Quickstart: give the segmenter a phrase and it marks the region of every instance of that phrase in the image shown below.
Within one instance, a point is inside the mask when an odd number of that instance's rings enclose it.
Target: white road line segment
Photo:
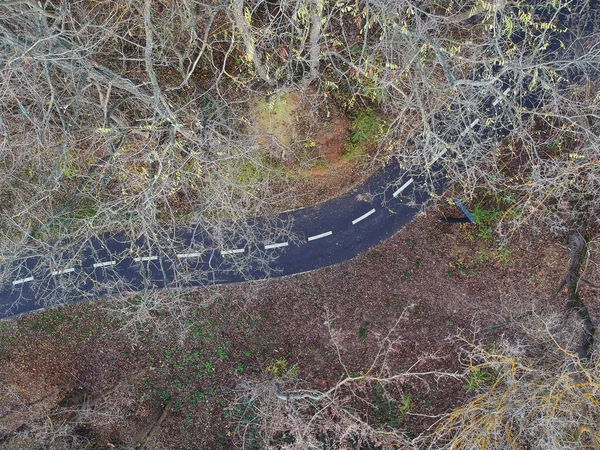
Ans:
[[[469,126],[469,128],[472,128],[479,123],[480,119],[478,118],[474,120]]]
[[[34,279],[33,275],[32,277],[25,278],[16,280],[11,283],[14,285],[22,284],[31,281],[35,280]]]
[[[158,257],[158,256],[149,256],[145,257],[138,257],[134,258],[134,261],[137,262],[142,262],[156,260],[160,259]]]
[[[497,97],[492,104],[494,106],[496,106],[501,100],[502,102],[502,97]],[[505,96],[506,96],[510,90],[510,87],[503,92],[504,97]]]
[[[310,241],[316,240],[319,239],[332,235],[334,233],[331,231],[329,231],[324,233],[308,237],[307,240]]]
[[[371,209],[371,210],[361,216],[356,219],[353,220],[352,223],[354,225],[359,222],[363,220],[369,216],[376,212],[376,210],[375,209]]]
[[[441,151],[439,155],[438,154],[434,160],[433,160],[431,164],[435,164],[438,160],[446,154],[447,150],[447,148]]]
[[[185,253],[177,254],[175,255],[179,258],[198,258],[202,256],[202,253],[195,252],[197,253]]]
[[[282,242],[284,243],[267,244],[265,245],[265,249],[272,249],[277,248],[286,247],[289,245],[288,242]]]
[[[241,249],[237,249],[225,250],[221,251],[221,255],[228,255],[233,254],[244,253],[245,252],[245,248],[239,248]]]
[[[109,261],[97,263],[93,264],[93,267],[96,268],[108,266],[116,265],[116,261],[114,260],[110,261]]]
[[[51,275],[55,276],[74,272],[75,270],[75,268],[68,268],[66,269],[54,271],[51,272]]]
[[[412,178],[410,178],[407,182],[402,185],[398,190],[393,193],[393,196],[396,197],[411,184],[413,183],[414,179]]]

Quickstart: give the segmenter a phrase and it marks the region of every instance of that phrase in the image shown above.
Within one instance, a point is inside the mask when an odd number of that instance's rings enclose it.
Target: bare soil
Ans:
[[[284,94],[254,99],[250,102],[248,116],[251,124],[248,130],[248,134],[256,136],[257,142],[270,156],[272,163],[282,163],[288,176],[275,190],[294,194],[286,197],[291,199],[287,209],[315,204],[340,195],[365,179],[374,170],[372,165],[368,170],[358,160],[346,160],[342,158],[345,146],[349,143],[349,130],[352,122],[334,102],[326,105],[312,105],[314,94],[308,91],[304,97],[297,92],[290,92]]]
[[[130,444],[151,428],[166,405],[172,405],[159,427],[154,428],[146,449],[232,448],[234,435],[228,409],[235,388],[246,380],[265,379],[274,376],[267,369],[274,361],[285,361],[310,388],[326,390],[347,374],[367,371],[380,344],[401,314],[405,315],[393,337],[399,340],[388,357],[387,368],[390,374],[418,366],[421,370],[462,371],[461,344],[456,335],[492,343],[499,333],[511,331],[500,324],[535,307],[561,309],[560,299],[549,305],[546,300],[560,281],[569,257],[564,243],[545,234],[521,236],[508,244],[506,252],[495,243],[480,240],[471,225],[443,224],[438,215],[455,213],[448,205],[417,218],[394,237],[349,262],[310,273],[248,285],[223,286],[190,294],[189,299],[200,304],[205,297],[218,298],[211,306],[194,310],[184,321],[187,331],[183,334],[174,327],[164,327],[169,318],[156,317],[135,341],[119,330],[123,323],[102,312],[102,302],[65,307],[1,323],[0,342],[0,378],[2,385],[0,433],[8,436],[3,445],[15,439],[14,431],[28,424],[59,420],[60,405],[81,389],[94,400],[96,415],[76,428],[81,433],[92,433],[100,448],[119,443]],[[407,386],[414,402],[401,427],[412,436],[427,430],[435,421],[434,417],[462,404],[469,395],[463,382],[443,380],[436,384]],[[581,290],[594,318],[599,314],[598,303],[589,291]],[[326,322],[330,323],[340,351],[338,355]]]

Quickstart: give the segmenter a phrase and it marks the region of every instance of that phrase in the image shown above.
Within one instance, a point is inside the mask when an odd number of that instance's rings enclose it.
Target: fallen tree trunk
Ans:
[[[570,237],[569,241],[570,263],[564,278],[554,294],[555,297],[566,285],[567,291],[566,316],[576,311],[582,330],[581,342],[576,351],[576,353],[580,359],[590,359],[594,341],[595,326],[592,321],[588,310],[585,306],[579,294],[579,286],[581,278],[581,265],[586,253],[586,243],[582,235],[575,231]]]

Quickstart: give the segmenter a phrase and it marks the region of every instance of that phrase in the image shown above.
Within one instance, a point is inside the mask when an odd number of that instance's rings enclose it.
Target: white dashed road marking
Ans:
[[[432,161],[431,165],[436,163],[439,159],[445,155],[447,151],[447,149],[445,149]]]
[[[460,136],[463,137],[467,134],[468,131],[474,127],[478,122],[479,124],[479,119],[475,119],[468,127],[467,126],[463,132],[461,132]]]
[[[269,244],[265,245],[265,249],[272,249],[276,248],[287,247],[288,246],[288,242],[285,242],[281,243]]]
[[[94,269],[95,268],[107,266],[111,266],[116,264],[116,261],[113,260],[113,261],[102,262],[93,264]]]
[[[137,262],[142,262],[146,261],[157,260],[159,259],[158,256],[149,256],[145,257],[138,257],[134,258],[134,261]]]
[[[497,97],[492,104],[494,106],[496,106],[502,99],[501,97]],[[510,88],[507,88],[503,93],[504,96],[506,96],[510,90]]]
[[[414,179],[412,178],[410,178],[407,182],[402,185],[398,190],[393,193],[393,196],[396,197],[411,184],[413,183]]]
[[[198,258],[202,256],[202,253],[182,253],[175,255],[179,258]]]
[[[225,255],[236,254],[245,252],[245,248],[243,248],[239,249],[225,250],[221,251],[221,255]]]
[[[51,275],[55,276],[74,272],[75,270],[75,268],[68,268],[63,270],[53,271],[52,270]]]
[[[321,234],[308,237],[308,241],[311,241],[319,239],[332,235],[334,233],[331,231],[326,232]]]
[[[34,279],[34,277],[27,277],[29,278],[25,278],[13,281],[12,284],[15,285],[22,284],[31,281],[35,280]]]
[[[353,225],[363,220],[374,213],[375,213],[376,210],[375,209],[371,209],[371,210],[354,220],[352,222]]]

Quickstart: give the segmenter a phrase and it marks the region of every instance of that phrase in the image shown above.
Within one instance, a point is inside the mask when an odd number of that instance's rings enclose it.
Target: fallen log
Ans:
[[[584,238],[579,232],[575,232],[570,235],[569,244],[570,262],[566,273],[561,283],[554,293],[553,298],[566,286],[567,290],[566,316],[574,312],[578,315],[579,322],[582,328],[582,335],[580,344],[577,349],[576,353],[580,359],[590,359],[593,347],[595,330],[595,326],[591,319],[588,309],[584,304],[579,293],[579,287],[581,279],[581,264],[585,257],[587,246]]]

